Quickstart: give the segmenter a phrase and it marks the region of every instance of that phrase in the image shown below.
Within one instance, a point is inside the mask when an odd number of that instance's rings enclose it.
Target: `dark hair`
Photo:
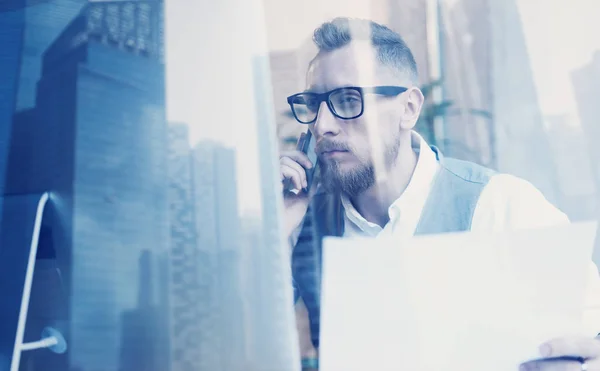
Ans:
[[[416,83],[418,77],[418,73],[416,63],[413,54],[400,35],[389,28],[385,26],[369,20],[349,18],[336,18],[331,21],[324,23],[316,29],[313,36],[313,40],[320,52],[329,52],[343,47],[347,45],[353,40],[361,40],[370,41],[377,52],[377,58],[382,63],[393,67],[403,74],[405,74],[411,81]]]

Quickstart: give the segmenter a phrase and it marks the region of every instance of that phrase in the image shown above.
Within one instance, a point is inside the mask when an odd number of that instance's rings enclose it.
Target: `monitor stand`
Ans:
[[[26,325],[41,229],[45,209],[49,199],[49,193],[41,194],[27,194],[5,195],[0,198],[0,294],[1,298],[0,303],[0,371],[18,371],[22,352],[43,348],[47,348],[58,353],[66,352],[66,343],[63,336],[58,330],[48,327],[43,330],[39,341],[24,343],[25,326]]]

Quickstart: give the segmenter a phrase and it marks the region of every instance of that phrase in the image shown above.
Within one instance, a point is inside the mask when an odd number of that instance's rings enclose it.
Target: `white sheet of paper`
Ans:
[[[320,366],[322,371],[384,370],[463,370],[518,370],[519,363],[539,357],[538,345],[555,337],[573,334],[590,334],[583,327],[582,316],[591,255],[597,227],[597,222],[585,222],[544,229],[525,230],[493,235],[463,233],[417,237],[401,242],[393,238],[355,239],[328,238],[324,240],[321,315]]]

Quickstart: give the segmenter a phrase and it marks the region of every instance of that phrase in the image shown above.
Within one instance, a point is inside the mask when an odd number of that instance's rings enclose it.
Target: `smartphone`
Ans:
[[[315,176],[315,171],[318,166],[318,159],[315,151],[316,141],[309,129],[307,132],[302,134],[298,140],[297,149],[298,150],[306,154],[309,159],[314,166],[310,169],[306,169],[307,183],[307,187],[306,191],[310,190],[312,184]]]

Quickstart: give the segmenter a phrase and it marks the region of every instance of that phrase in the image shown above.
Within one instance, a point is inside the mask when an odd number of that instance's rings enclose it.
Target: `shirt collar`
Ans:
[[[407,187],[401,195],[388,209],[390,220],[398,218],[401,210],[406,209],[410,210],[417,209],[419,215],[429,194],[431,184],[437,172],[438,166],[437,156],[423,138],[417,133],[413,131],[412,136],[413,149],[417,152],[418,158],[415,170]]]

